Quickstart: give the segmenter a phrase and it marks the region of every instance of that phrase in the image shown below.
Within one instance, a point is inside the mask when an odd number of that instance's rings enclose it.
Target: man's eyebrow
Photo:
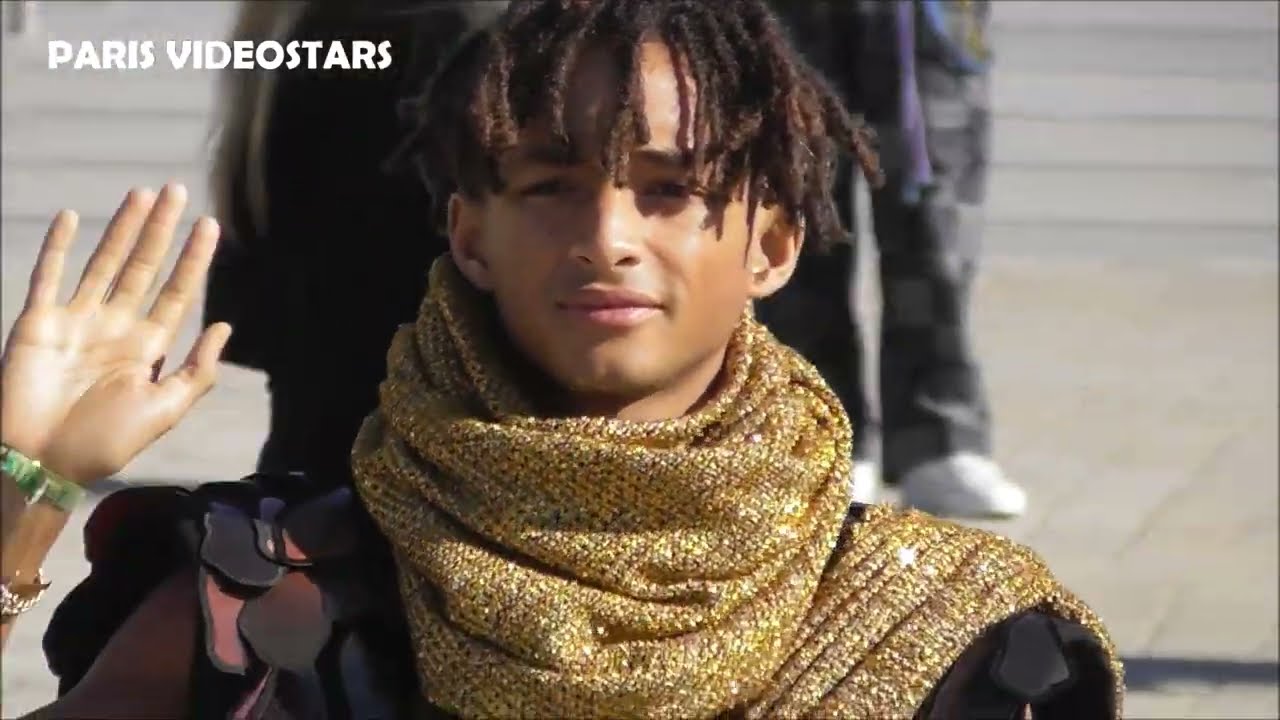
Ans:
[[[539,143],[534,145],[518,146],[508,157],[509,162],[521,162],[541,165],[564,166],[571,166],[579,163],[580,159],[575,149],[568,145],[555,143]]]
[[[693,168],[693,151],[677,149],[666,149],[643,147],[635,150],[633,154],[635,158],[651,164],[662,166],[675,170],[687,171]]]
[[[560,167],[576,166],[582,163],[583,159],[577,149],[569,145],[558,143],[538,143],[515,147],[505,159],[505,163],[524,163]],[[682,172],[688,172],[693,167],[693,152],[688,150],[644,147],[634,149],[632,157],[641,162],[654,166]]]

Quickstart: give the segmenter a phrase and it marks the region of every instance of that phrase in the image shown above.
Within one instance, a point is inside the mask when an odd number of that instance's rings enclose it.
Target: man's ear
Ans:
[[[469,199],[458,193],[454,193],[449,200],[447,219],[450,253],[461,273],[477,288],[487,291],[492,290],[491,272],[485,255],[486,249],[483,241],[482,210],[480,202]]]
[[[748,268],[751,274],[750,294],[753,299],[760,299],[770,296],[785,286],[793,274],[797,265],[804,239],[804,231],[802,225],[790,221],[785,214],[775,209],[760,210],[761,229],[757,231],[758,235],[752,242]]]

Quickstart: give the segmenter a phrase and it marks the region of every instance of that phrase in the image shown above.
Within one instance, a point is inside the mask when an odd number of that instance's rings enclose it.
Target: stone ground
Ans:
[[[1035,547],[1109,622],[1129,668],[1129,717],[1279,718],[1277,632],[1277,5],[1263,2],[997,2],[996,149],[986,267],[977,294],[977,331],[998,424],[998,457],[1032,492],[1033,506],[1026,518],[987,526]],[[230,5],[218,2],[44,2],[36,31],[24,39],[6,38],[3,59],[2,320],[6,331],[19,309],[28,271],[47,221],[61,205],[81,210],[86,235],[95,235],[127,187],[179,178],[203,198],[204,140],[210,116],[213,73],[151,70],[135,73],[47,70],[44,59],[46,38],[220,38],[230,18]],[[267,423],[261,377],[231,368],[191,418],[125,471],[124,480],[196,482],[237,477],[251,467]],[[39,650],[39,635],[52,607],[85,571],[75,527],[57,545],[46,567],[56,582],[51,598],[19,625],[5,656],[3,682],[8,714],[26,711],[50,699],[54,687]]]

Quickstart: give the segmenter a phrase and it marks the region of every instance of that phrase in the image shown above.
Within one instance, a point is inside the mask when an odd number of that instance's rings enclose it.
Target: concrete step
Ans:
[[[204,164],[207,158],[207,149],[212,117],[172,120],[106,115],[93,119],[74,113],[56,113],[42,116],[28,114],[6,115],[0,131],[0,149],[7,167],[38,166],[122,164],[143,165]]]
[[[1191,168],[1276,171],[1278,164],[1278,132],[1275,122],[1196,119],[1158,123],[1136,120],[1117,120],[1109,122],[1095,122],[1073,118],[1051,118],[996,115],[993,129],[993,162],[997,169],[1005,166],[1090,168],[1169,169],[1187,169]]]
[[[992,31],[992,44],[996,54],[997,72],[1003,69],[1059,73],[1091,73],[1134,75],[1179,75],[1233,79],[1259,79],[1275,81],[1277,77],[1277,37],[1274,30],[1260,32],[1256,29],[1240,30],[1187,29],[1148,27],[1021,27],[996,24]]]
[[[145,71],[50,70],[43,66],[20,68],[11,66],[6,53],[2,88],[5,118],[23,116],[45,118],[58,114],[82,115],[91,120],[101,115],[122,115],[134,117],[148,117],[164,120],[183,117],[206,118],[214,105],[218,73],[211,71],[178,71],[157,65]]]
[[[1278,219],[1276,199],[1280,187],[1275,172],[1242,172],[1199,169],[1173,170],[1100,170],[1092,168],[1059,168],[1005,167],[992,174],[987,214],[994,222],[1047,223],[1187,225],[1237,227],[1276,227]]]
[[[87,40],[116,39],[122,40],[173,37],[180,32],[182,37],[193,39],[221,39],[227,36],[236,14],[239,3],[225,0],[159,0],[150,2],[89,0],[61,0],[38,3],[36,30],[24,39],[41,43],[46,39]]]
[[[180,181],[188,186],[193,211],[203,212],[208,205],[204,167],[187,164],[126,166],[122,165],[87,166],[82,165],[36,168],[11,167],[7,163],[3,166],[0,190],[0,212],[7,220],[46,223],[61,207],[69,207],[77,211],[85,222],[96,222],[110,217],[130,187],[147,186],[157,189],[167,181]]]
[[[1229,262],[1274,271],[1280,255],[1280,248],[1275,227],[1239,227],[1221,226],[1091,224],[1075,223],[1070,224],[995,222],[986,225],[983,236],[983,256],[993,258],[1024,258],[1028,260],[1060,259],[1131,260],[1147,263],[1170,260],[1197,259],[1213,263]]]
[[[1278,118],[1276,82],[1270,81],[1187,76],[1154,76],[1120,75],[1105,72],[1058,74],[1029,71],[1008,67],[993,75],[993,106],[996,113],[1022,117],[1103,121],[1140,120],[1156,123],[1182,119],[1238,121],[1274,121]]]
[[[1146,0],[1073,0],[1067,3],[1056,0],[1001,0],[993,3],[992,26],[1002,29],[1076,28],[1087,29],[1105,28],[1186,30],[1198,32],[1221,30],[1234,30],[1273,34],[1280,25],[1280,5],[1274,2],[1251,0],[1180,0],[1176,2],[1150,2]]]

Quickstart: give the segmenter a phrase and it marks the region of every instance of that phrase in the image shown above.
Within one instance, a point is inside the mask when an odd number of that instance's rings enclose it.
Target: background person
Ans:
[[[234,34],[236,39],[262,38],[391,42],[392,64],[383,70],[324,70],[228,71],[224,77],[212,186],[224,238],[210,274],[204,310],[205,324],[226,321],[237,329],[223,360],[266,373],[270,397],[270,428],[257,465],[261,472],[302,472],[315,481],[329,484],[347,480],[349,447],[363,418],[373,409],[385,370],[385,350],[397,326],[413,320],[424,292],[428,267],[448,246],[428,211],[430,200],[416,171],[389,171],[387,161],[402,136],[401,100],[419,91],[421,82],[459,41],[500,14],[506,2],[400,0],[380,3],[243,2]]]
[[[858,313],[850,311],[850,285],[857,276],[857,236],[833,238],[833,254],[805,253],[795,283],[765,303],[761,316],[772,329],[816,364],[839,394],[855,424],[854,492],[863,500],[875,499],[881,479],[900,486],[904,503],[938,514],[964,517],[1017,516],[1026,510],[1026,492],[1006,476],[992,458],[992,419],[970,322],[972,289],[980,260],[982,220],[990,156],[989,78],[991,57],[985,34],[991,8],[986,0],[891,0],[775,4],[808,57],[876,131],[887,183],[870,193],[882,299],[879,344],[879,418],[864,380],[863,345]],[[853,170],[845,168],[834,191],[845,226],[857,230]],[[877,443],[884,469],[876,468]]]

